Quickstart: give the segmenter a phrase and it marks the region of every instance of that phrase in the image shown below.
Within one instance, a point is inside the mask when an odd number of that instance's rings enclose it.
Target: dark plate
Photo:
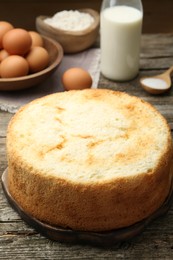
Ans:
[[[8,175],[8,170],[6,169],[2,176],[2,185],[5,194],[10,204],[15,211],[17,211],[21,218],[27,223],[40,233],[52,240],[61,242],[74,243],[79,243],[90,244],[98,246],[110,247],[114,245],[118,242],[125,241],[130,239],[141,233],[148,224],[155,219],[160,216],[166,213],[171,205],[172,199],[173,198],[172,187],[169,194],[165,202],[160,208],[147,218],[140,222],[128,227],[110,231],[106,232],[93,232],[77,231],[49,225],[43,222],[42,222],[28,214],[22,208],[15,200],[11,195],[8,189],[7,177]]]

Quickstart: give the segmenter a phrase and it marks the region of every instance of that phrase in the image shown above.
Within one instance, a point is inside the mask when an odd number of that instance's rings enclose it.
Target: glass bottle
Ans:
[[[139,68],[140,45],[142,28],[143,14],[143,9],[141,0],[103,0],[102,4],[100,17],[101,23],[100,22],[101,48],[101,71],[103,75],[109,79],[119,81],[127,81],[132,79],[138,74]]]

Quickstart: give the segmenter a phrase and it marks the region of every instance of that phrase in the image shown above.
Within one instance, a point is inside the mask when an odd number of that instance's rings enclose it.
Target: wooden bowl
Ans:
[[[88,28],[84,30],[74,32],[74,31],[63,30],[55,28],[51,26],[44,22],[45,19],[49,17],[45,16],[38,16],[36,19],[36,27],[38,31],[38,32],[42,34],[52,38],[59,42],[62,46],[64,50],[65,53],[76,53],[84,50],[88,48],[93,45],[97,38],[99,31],[100,18],[98,12],[92,9],[79,9],[80,13],[81,12],[89,13],[94,19],[94,23]]]
[[[63,49],[61,45],[55,41],[47,37],[43,36],[42,36],[44,43],[44,47],[48,52],[50,57],[50,61],[48,67],[47,67],[43,70],[39,72],[27,75],[27,76],[11,78],[0,78],[0,91],[12,91],[24,89],[34,86],[42,82],[46,79],[53,73],[60,63],[63,57]]]

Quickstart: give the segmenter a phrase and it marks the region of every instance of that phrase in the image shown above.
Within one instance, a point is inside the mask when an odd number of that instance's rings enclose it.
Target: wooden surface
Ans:
[[[24,223],[8,204],[0,185],[0,260],[21,259],[107,259],[173,259],[173,205],[166,215],[156,220],[147,227],[143,233],[132,240],[127,242],[122,242],[117,244],[112,248],[108,249],[93,247],[85,245],[69,245],[51,241],[42,236],[30,227]],[[153,104],[166,118],[173,131],[173,91],[172,89],[167,93],[161,96],[153,96],[145,92],[139,85],[139,77],[146,75],[152,75],[161,72],[171,66],[173,61],[173,34],[161,35],[143,35],[142,42],[142,46],[140,64],[140,72],[138,77],[131,82],[121,83],[122,84],[109,81],[101,76],[99,84],[99,88],[107,88],[124,91],[140,97]],[[5,148],[7,125],[12,115],[6,112],[0,111],[0,177],[7,166]]]

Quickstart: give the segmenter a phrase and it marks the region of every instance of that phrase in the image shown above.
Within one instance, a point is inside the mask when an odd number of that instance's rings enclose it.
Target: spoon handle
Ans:
[[[173,72],[173,66],[171,66],[166,72],[166,74],[171,75]]]

